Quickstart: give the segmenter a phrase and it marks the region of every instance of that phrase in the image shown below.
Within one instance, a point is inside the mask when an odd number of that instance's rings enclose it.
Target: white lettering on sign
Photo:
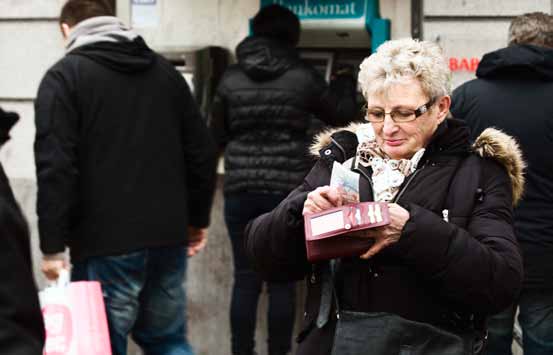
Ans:
[[[309,17],[321,15],[329,15],[356,16],[356,2],[350,2],[346,4],[320,4],[310,5],[308,1],[303,5],[292,5],[286,4],[281,0],[275,0],[274,3],[288,8],[299,16],[302,17]]]

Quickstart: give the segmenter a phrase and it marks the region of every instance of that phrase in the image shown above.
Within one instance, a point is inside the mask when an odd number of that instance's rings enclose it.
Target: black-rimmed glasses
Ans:
[[[436,102],[435,98],[431,98],[428,102],[413,110],[412,109],[402,108],[397,109],[387,112],[382,109],[378,108],[368,109],[366,115],[366,120],[370,122],[379,123],[384,121],[387,114],[389,114],[392,120],[396,123],[400,123],[413,121],[420,116],[429,111],[430,107]]]

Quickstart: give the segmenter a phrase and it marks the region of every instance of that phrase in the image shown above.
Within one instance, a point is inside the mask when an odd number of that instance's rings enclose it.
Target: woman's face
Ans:
[[[391,159],[409,159],[419,150],[427,145],[438,126],[445,118],[449,110],[451,100],[449,95],[436,99],[427,112],[422,114],[412,121],[398,123],[394,122],[389,114],[385,114],[384,121],[372,123],[379,146]],[[416,109],[427,103],[431,99],[424,94],[420,85],[416,79],[408,79],[410,80],[400,84],[393,84],[389,89],[382,93],[369,95],[367,112],[383,110],[387,113],[394,111],[407,113]]]

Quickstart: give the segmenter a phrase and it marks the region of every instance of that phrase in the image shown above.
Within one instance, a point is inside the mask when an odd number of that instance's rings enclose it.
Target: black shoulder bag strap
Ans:
[[[334,298],[337,303],[337,296],[335,291],[334,282],[334,277],[336,273],[337,266],[339,265],[339,259],[334,259],[325,264],[325,268],[321,274],[321,295],[318,316],[316,320],[316,325],[318,328],[322,328],[328,323],[332,306],[332,301]]]

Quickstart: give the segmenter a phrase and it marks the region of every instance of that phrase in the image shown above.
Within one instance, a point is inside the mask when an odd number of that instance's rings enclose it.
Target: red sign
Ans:
[[[450,57],[449,60],[449,67],[452,72],[466,71],[471,72],[475,72],[477,69],[480,59],[475,57],[468,59],[470,58],[462,58]]]

